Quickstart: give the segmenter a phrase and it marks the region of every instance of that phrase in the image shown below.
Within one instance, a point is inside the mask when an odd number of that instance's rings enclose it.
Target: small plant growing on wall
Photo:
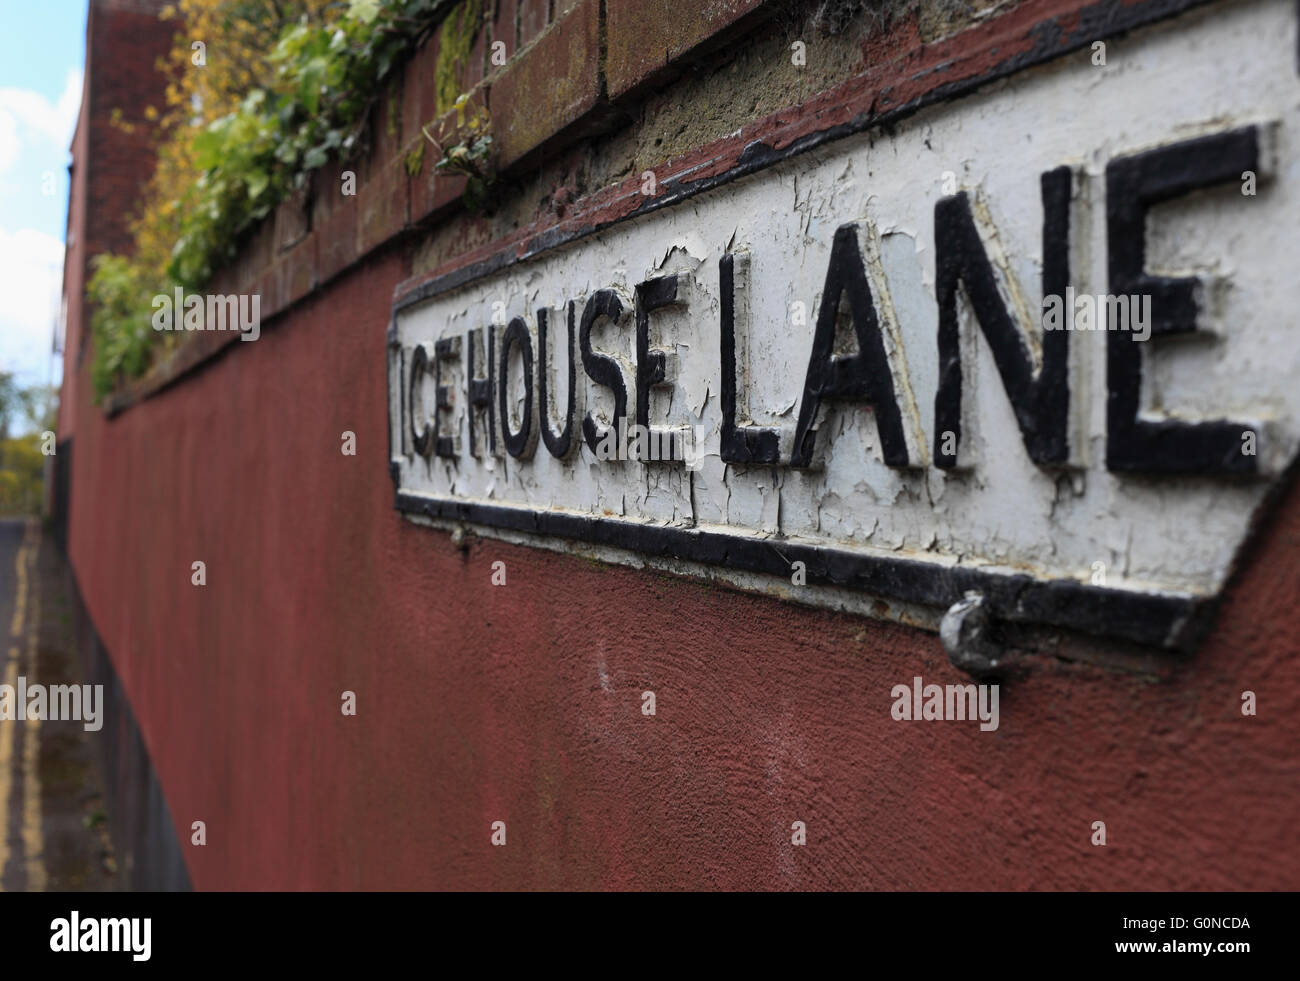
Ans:
[[[456,120],[453,133],[460,141],[447,145],[452,136],[445,136],[440,140],[431,133],[429,124],[421,130],[440,156],[434,166],[435,171],[463,176],[467,179],[463,200],[464,206],[472,212],[491,213],[491,192],[496,180],[495,166],[492,155],[492,138],[490,134],[490,115],[482,106],[471,114],[467,113],[468,96],[462,94],[455,102]]]

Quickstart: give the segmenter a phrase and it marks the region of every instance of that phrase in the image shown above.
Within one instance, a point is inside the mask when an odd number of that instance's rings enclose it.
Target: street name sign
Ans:
[[[756,145],[750,163],[694,188],[685,180],[612,222],[403,287],[394,303],[388,353],[391,470],[398,508],[420,521],[465,524],[489,535],[722,578],[793,599],[922,620],[978,591],[998,618],[1091,631],[1173,649],[1192,645],[1262,509],[1289,471],[1300,435],[1300,364],[1294,244],[1300,205],[1300,88],[1295,65],[1296,4],[1219,5],[1203,16],[1166,21],[1127,35],[1100,66],[1086,49],[911,112],[885,130],[851,127],[784,154]]]

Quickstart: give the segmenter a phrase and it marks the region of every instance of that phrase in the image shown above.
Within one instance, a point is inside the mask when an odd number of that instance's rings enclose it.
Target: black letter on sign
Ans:
[[[537,309],[538,335],[538,387],[541,436],[549,452],[558,459],[566,459],[577,446],[577,441],[573,439],[573,431],[578,387],[577,383],[575,342],[576,338],[576,303],[571,299],[567,305],[568,334],[567,339],[568,401],[563,417],[563,429],[557,434],[551,430],[549,420],[550,415],[548,345],[549,310],[542,308]]]
[[[757,427],[751,424],[737,425],[737,365],[736,268],[739,263],[742,280],[746,280],[748,256],[728,253],[720,258],[721,328],[721,400],[723,416],[720,455],[723,462],[744,465],[779,464],[779,435],[777,429]],[[747,280],[741,290],[747,292]],[[747,321],[742,329],[749,330]]]
[[[476,437],[475,423],[482,410],[486,412],[488,431],[488,445],[491,453],[495,454],[496,448],[492,371],[494,360],[494,345],[496,328],[491,326],[486,329],[487,341],[487,359],[485,376],[476,376],[475,335],[479,340],[478,349],[482,349],[483,330],[472,330],[467,333],[467,345],[468,353],[467,364],[469,419],[470,453],[475,456],[482,456]]]
[[[1107,212],[1110,292],[1114,295],[1151,295],[1151,338],[1197,330],[1196,277],[1149,276],[1145,270],[1145,225],[1149,207],[1216,183],[1239,180],[1243,170],[1258,171],[1258,131],[1252,126],[1113,160],[1107,166]],[[1248,474],[1256,471],[1256,456],[1242,453],[1242,437],[1251,427],[1224,420],[1190,423],[1170,420],[1152,421],[1139,420],[1142,367],[1141,348],[1128,332],[1111,330],[1108,337],[1107,465],[1110,470],[1173,474]]]
[[[415,452],[420,456],[427,457],[431,452],[434,442],[433,435],[434,427],[430,425],[423,411],[417,415],[416,409],[417,401],[417,392],[427,370],[427,353],[423,344],[416,344],[412,352],[409,387],[408,392],[408,417],[411,421],[411,433]],[[424,409],[421,400],[420,409]]]
[[[515,317],[506,328],[501,345],[498,373],[499,409],[504,442],[507,453],[516,458],[530,458],[533,454],[537,440],[536,429],[533,425],[534,390],[533,379],[533,350],[529,332],[523,318]],[[508,399],[508,369],[511,350],[514,345],[518,346],[521,352],[524,389],[524,407],[519,432],[512,432]]]
[[[593,382],[608,388],[614,393],[615,407],[611,428],[617,432],[620,420],[625,419],[627,412],[627,393],[622,371],[613,357],[593,351],[590,339],[592,328],[602,316],[616,324],[623,315],[623,306],[614,290],[603,289],[596,292],[589,298],[582,315],[579,336],[584,368]],[[594,454],[603,434],[589,411],[583,419],[582,429],[586,443]]]
[[[957,297],[959,283],[964,286],[977,321],[987,341],[1018,422],[1027,453],[1036,464],[1062,464],[1069,458],[1068,433],[1069,416],[1068,335],[1064,328],[1042,332],[1042,367],[1035,379],[1034,359],[1014,312],[1007,309],[1000,296],[994,271],[977,228],[966,191],[939,201],[935,206],[936,288],[939,312],[938,338],[939,374],[935,413],[934,463],[945,470],[957,465],[956,441],[950,454],[944,451],[946,431],[961,439],[962,374]],[[1069,280],[1071,168],[1063,166],[1040,175],[1044,214],[1042,234],[1044,296],[1064,297]]]
[[[438,340],[435,344],[435,356],[433,373],[435,386],[435,409],[433,430],[435,438],[435,454],[441,457],[457,457],[457,434],[442,435],[440,421],[441,412],[452,410],[451,387],[443,384],[442,367],[447,361],[460,359],[461,338],[456,336]]]
[[[675,274],[650,279],[637,285],[635,290],[636,349],[637,353],[636,422],[648,431],[650,426],[649,419],[650,389],[672,383],[667,377],[665,351],[650,347],[649,317],[650,311],[685,301],[685,297],[678,297],[679,279]]]
[[[830,399],[866,400],[874,409],[884,461],[891,467],[908,467],[909,459],[901,414],[858,239],[858,225],[846,223],[835,232],[796,429],[790,466],[798,468],[811,467],[816,438],[815,422],[821,402]],[[853,355],[835,355],[834,349],[841,302],[846,293],[858,350]]]

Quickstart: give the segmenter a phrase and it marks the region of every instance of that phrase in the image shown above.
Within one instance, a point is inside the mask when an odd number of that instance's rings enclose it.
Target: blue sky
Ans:
[[[15,371],[24,383],[58,380],[59,366],[50,354],[51,333],[60,291],[68,189],[69,146],[80,103],[86,0],[0,0],[0,369]]]

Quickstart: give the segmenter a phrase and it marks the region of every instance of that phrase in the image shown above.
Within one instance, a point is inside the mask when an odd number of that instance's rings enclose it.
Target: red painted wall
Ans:
[[[482,540],[462,555],[446,534],[410,524],[393,511],[386,466],[384,328],[403,257],[390,255],[361,267],[268,332],[110,422],[82,404],[73,487],[73,563],[90,612],[122,675],[168,798],[196,888],[784,887],[935,888],[1296,888],[1300,883],[1300,824],[1296,820],[1300,660],[1296,656],[1300,491],[1291,491],[1246,573],[1231,590],[1214,635],[1192,662],[1163,681],[1049,659],[1002,693],[1000,729],[893,721],[888,691],[918,674],[935,683],[961,682],[932,634],[791,606],[707,585]],[[1241,690],[1258,692],[1258,717],[1240,715]],[[790,846],[791,821],[807,821],[808,847]],[[508,846],[490,846],[491,821],[507,821]],[[1107,822],[1109,846],[1089,845],[1093,820]],[[189,846],[191,821],[207,822],[207,846]],[[357,692],[359,716],[341,716],[341,691]],[[642,690],[657,692],[657,717],[640,714]],[[507,586],[490,585],[491,562],[507,562]],[[207,562],[207,586],[190,585],[192,561]],[[357,433],[357,456],[340,454],[342,431]]]

